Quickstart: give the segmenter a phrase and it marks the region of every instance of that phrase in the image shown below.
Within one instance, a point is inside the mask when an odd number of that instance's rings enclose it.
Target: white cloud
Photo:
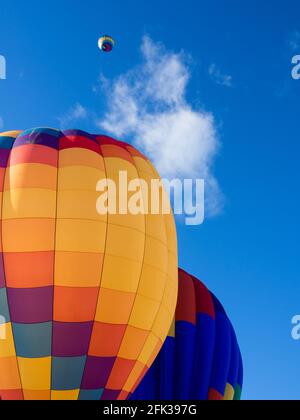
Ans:
[[[0,130],[3,129],[4,125],[4,121],[2,117],[0,115]]]
[[[289,44],[292,51],[300,50],[300,32],[296,30],[297,31],[294,31],[291,37]]]
[[[216,64],[211,64],[209,68],[209,74],[211,77],[217,84],[228,87],[232,87],[233,83],[232,77],[231,75],[223,74]]]
[[[69,125],[78,121],[80,121],[84,120],[88,117],[88,113],[86,109],[79,103],[77,103],[63,116],[58,118],[59,123],[60,121],[61,128],[69,128]]]
[[[214,215],[222,209],[222,195],[218,183],[213,174],[212,167],[219,145],[215,122],[213,114],[194,108],[187,100],[187,87],[191,76],[185,54],[167,51],[163,45],[155,43],[148,37],[144,37],[141,48],[143,59],[142,64],[110,82],[102,76],[100,82],[107,99],[108,110],[102,119],[97,120],[97,125],[111,134],[124,139],[132,139],[136,146],[143,151],[154,163],[162,177],[172,178],[176,177],[185,178],[204,178],[206,182],[207,214]]]

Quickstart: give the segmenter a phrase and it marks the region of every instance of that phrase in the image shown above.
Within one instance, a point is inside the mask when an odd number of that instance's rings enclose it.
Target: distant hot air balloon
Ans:
[[[167,339],[158,357],[131,399],[136,400],[228,400],[240,399],[243,380],[243,367],[241,355],[234,330],[222,306],[215,296],[197,279],[180,270],[179,275],[179,294],[175,321]]]
[[[172,215],[112,214],[102,216],[95,210],[99,193],[95,190],[99,180],[105,178],[117,180],[120,170],[127,173],[128,181],[142,178],[149,184],[158,175],[150,162],[132,146],[101,135],[92,135],[79,131],[60,131],[52,129],[35,129],[22,132],[9,132],[0,134],[1,229],[0,256],[0,315],[4,321],[6,339],[0,341],[0,399],[5,400],[73,400],[126,399],[155,359],[168,333],[176,307],[178,282],[176,229]]]
[[[103,35],[105,36],[100,37],[98,41],[98,45],[101,51],[108,53],[112,51],[115,45],[115,40],[111,37],[107,35]]]

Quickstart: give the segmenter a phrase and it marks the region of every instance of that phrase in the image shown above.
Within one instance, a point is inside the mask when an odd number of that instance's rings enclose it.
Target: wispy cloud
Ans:
[[[300,31],[295,30],[292,34],[289,43],[290,47],[292,51],[296,51],[299,50],[300,52]]]
[[[70,124],[76,123],[76,122],[84,120],[88,117],[88,113],[86,109],[79,103],[76,103],[66,114],[61,117],[57,118],[60,124],[61,128],[69,128]]]
[[[218,183],[213,174],[213,164],[219,145],[215,121],[213,114],[193,107],[187,100],[187,88],[191,76],[187,58],[184,53],[176,53],[168,51],[162,44],[155,43],[147,35],[143,40],[141,48],[142,54],[142,64],[112,81],[106,80],[102,75],[101,84],[107,99],[108,109],[104,117],[97,121],[98,127],[120,138],[133,139],[134,143],[150,157],[162,176],[170,178],[178,177],[185,178],[203,178],[206,182],[207,214],[212,215],[216,214],[222,209],[222,195]]]
[[[0,115],[0,130],[2,130],[4,126],[4,121],[2,117]]]
[[[218,68],[216,64],[214,64],[214,63],[210,65],[209,70],[209,74],[214,81],[218,84],[227,87],[232,87],[233,85],[233,79],[231,75],[226,74],[222,73],[220,69]]]

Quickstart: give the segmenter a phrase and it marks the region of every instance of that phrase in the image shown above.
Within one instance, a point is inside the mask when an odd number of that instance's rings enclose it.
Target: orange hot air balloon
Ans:
[[[23,132],[9,132],[0,134],[1,229],[2,233],[0,271],[0,303],[1,329],[5,338],[0,341],[0,398],[5,399],[45,400],[126,399],[154,361],[168,333],[175,311],[178,287],[176,230],[172,215],[117,214],[99,215],[96,204],[99,197],[96,187],[101,179],[118,180],[120,170],[126,172],[128,181],[142,179],[149,185],[157,173],[149,161],[133,147],[104,136],[91,135],[80,131],[60,131],[52,129],[36,129]]]

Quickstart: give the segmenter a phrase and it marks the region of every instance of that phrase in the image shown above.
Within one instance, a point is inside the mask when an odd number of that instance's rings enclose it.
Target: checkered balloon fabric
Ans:
[[[79,131],[60,131],[52,129],[35,129],[30,131],[1,133],[0,138],[1,232],[0,277],[0,316],[4,319],[5,339],[0,341],[0,399],[50,400],[106,400],[127,399],[154,361],[168,333],[176,308],[178,282],[176,230],[172,214],[100,214],[95,206],[99,197],[96,186],[101,178],[117,181],[120,171],[126,172],[128,180],[141,179],[148,184],[158,176],[148,159],[131,146],[104,136],[92,135]]]

